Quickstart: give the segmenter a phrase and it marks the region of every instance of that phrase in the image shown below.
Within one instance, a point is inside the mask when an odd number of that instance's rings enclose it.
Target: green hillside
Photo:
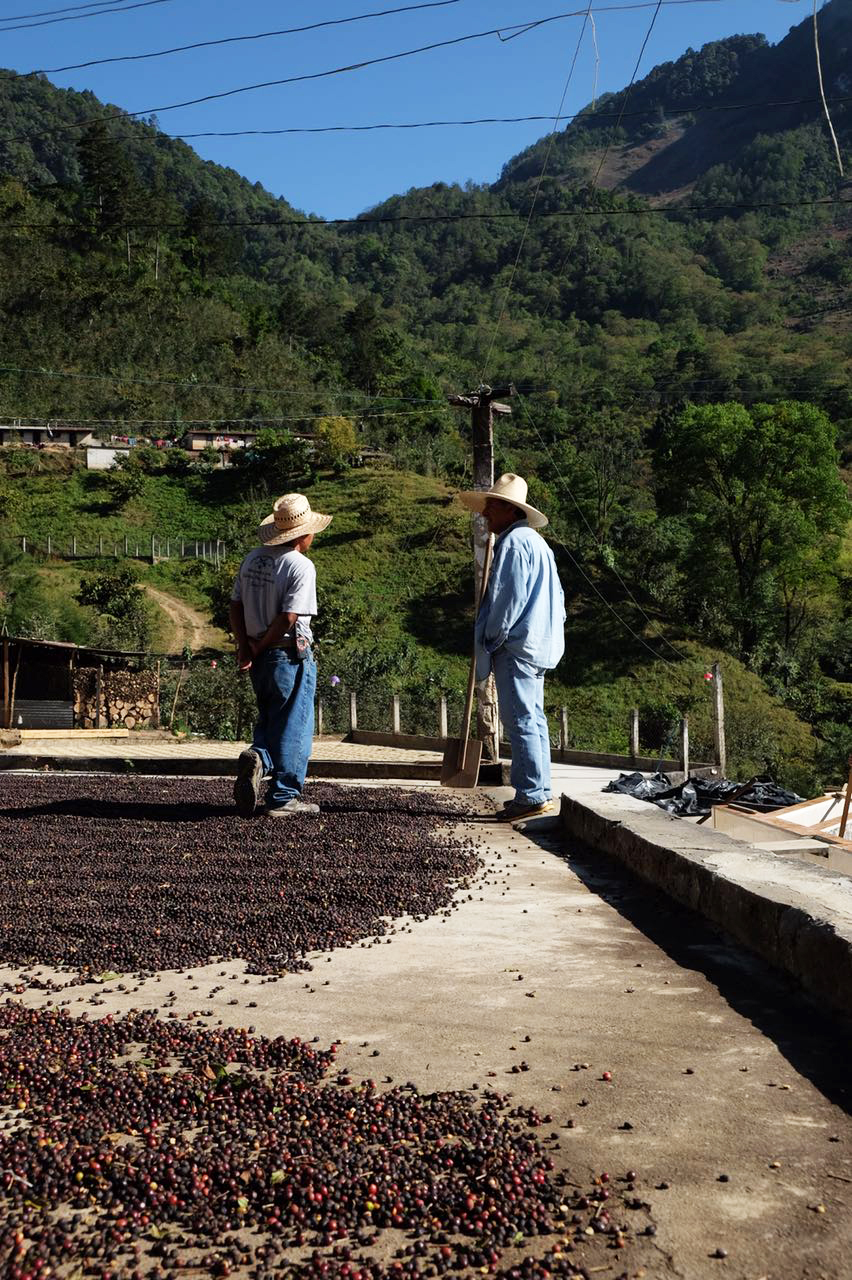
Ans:
[[[298,485],[338,514],[332,533],[316,549],[324,588],[325,662],[384,706],[393,686],[424,706],[462,686],[470,619],[466,525],[446,502],[471,476],[468,415],[447,407],[446,393],[514,382],[513,417],[498,421],[496,467],[529,477],[532,500],[546,510],[570,604],[570,652],[552,685],[553,705],[569,705],[576,746],[623,746],[626,709],[640,702],[661,746],[678,714],[690,710],[698,754],[708,746],[703,667],[721,655],[734,673],[733,737],[740,771],[772,767],[791,779],[837,777],[850,750],[852,651],[848,492],[852,447],[852,198],[837,169],[815,85],[810,21],[773,48],[759,35],[735,35],[656,68],[632,88],[599,100],[558,135],[542,182],[545,141],[510,160],[493,186],[436,186],[396,195],[348,226],[304,225],[290,205],[87,94],[57,89],[42,77],[0,72],[0,413],[5,421],[88,421],[98,432],[176,438],[188,423],[271,425],[273,432],[224,471],[188,467],[178,452],[140,455],[112,478],[42,470],[34,454],[12,448],[0,462],[3,614],[8,625],[80,639],[107,624],[78,601],[77,567],[16,561],[15,538],[221,538],[235,558],[273,496]],[[835,0],[821,11],[827,92],[847,165],[850,147],[849,58],[852,18],[847,0]],[[172,562],[144,569],[145,579],[221,616],[228,571]],[[310,453],[288,433],[318,435],[327,418],[342,419],[353,448]],[[388,471],[349,468],[357,452],[387,457]],[[151,645],[166,632],[143,611],[133,624]]]

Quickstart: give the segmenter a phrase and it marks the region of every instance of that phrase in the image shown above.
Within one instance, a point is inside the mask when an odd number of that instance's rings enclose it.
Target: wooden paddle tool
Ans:
[[[440,782],[441,786],[472,789],[477,785],[483,745],[479,740],[470,741],[470,727],[476,678],[476,656],[474,648],[469,674],[461,737],[445,739],[444,754]],[[494,537],[490,537],[487,545],[477,605],[477,614],[484,598],[490,572]]]

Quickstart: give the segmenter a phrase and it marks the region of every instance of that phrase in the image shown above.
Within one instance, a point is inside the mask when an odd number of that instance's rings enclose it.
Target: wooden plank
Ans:
[[[104,728],[92,729],[21,729],[17,731],[22,741],[33,740],[81,740],[126,738],[130,736],[130,730],[123,728],[108,729]]]

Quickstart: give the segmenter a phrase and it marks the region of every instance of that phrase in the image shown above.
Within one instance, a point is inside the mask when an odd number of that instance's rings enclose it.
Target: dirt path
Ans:
[[[179,653],[186,647],[196,652],[206,648],[223,649],[227,644],[225,633],[211,624],[204,614],[190,606],[183,601],[158,589],[146,584],[145,590],[160,610],[167,615],[172,625],[167,637],[166,648],[172,652]]]

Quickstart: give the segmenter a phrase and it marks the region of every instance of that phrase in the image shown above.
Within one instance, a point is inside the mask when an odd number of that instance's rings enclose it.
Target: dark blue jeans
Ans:
[[[278,805],[301,795],[311,752],[314,723],[314,701],[316,685],[316,665],[311,653],[300,662],[290,650],[268,649],[252,662],[250,674],[258,706],[259,716],[254,732],[252,746],[261,758],[265,771],[272,774],[266,797],[267,804]]]

